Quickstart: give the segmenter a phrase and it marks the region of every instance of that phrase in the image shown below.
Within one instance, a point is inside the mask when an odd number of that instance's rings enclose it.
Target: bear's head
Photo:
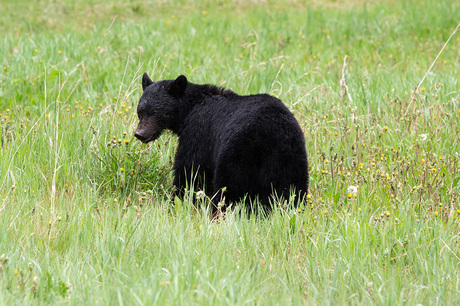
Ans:
[[[183,96],[187,87],[188,82],[185,76],[181,75],[176,80],[170,80],[154,82],[150,79],[147,73],[144,73],[142,81],[143,93],[138,104],[137,111],[139,122],[138,126],[134,134],[136,138],[145,143],[152,141],[158,138],[165,129],[169,129],[174,130],[178,123],[181,110],[179,101]]]

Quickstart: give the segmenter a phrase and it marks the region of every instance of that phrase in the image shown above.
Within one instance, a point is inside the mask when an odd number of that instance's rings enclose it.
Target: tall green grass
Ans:
[[[220,1],[136,2],[117,4],[109,1],[9,3],[2,1],[0,8],[5,13],[0,20],[1,43],[0,104],[0,304],[284,304],[453,304],[459,298],[460,136],[460,34],[455,34],[414,96],[414,90],[459,22],[460,7],[455,1],[392,1],[372,2],[328,1],[324,3],[290,1],[237,3]],[[310,163],[311,186],[309,199],[296,210],[283,201],[267,219],[235,211],[213,221],[209,215],[209,198],[193,203],[193,185],[185,199],[171,203],[173,161],[177,138],[168,131],[153,144],[143,145],[132,137],[137,121],[135,110],[141,91],[139,78],[145,70],[156,80],[174,78],[184,73],[191,82],[222,85],[240,94],[267,92],[280,98],[292,110],[304,130]]]

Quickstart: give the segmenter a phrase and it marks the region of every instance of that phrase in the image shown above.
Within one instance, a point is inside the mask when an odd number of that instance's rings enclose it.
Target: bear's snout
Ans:
[[[147,138],[148,138],[145,134],[143,130],[141,130],[137,129],[134,134],[134,136],[142,142],[146,142]]]
[[[146,143],[156,140],[160,135],[162,131],[154,122],[143,120],[141,120],[135,132],[134,131],[134,136],[141,141],[141,142]]]

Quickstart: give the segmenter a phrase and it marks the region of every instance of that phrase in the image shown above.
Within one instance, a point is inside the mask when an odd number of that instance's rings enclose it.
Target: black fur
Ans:
[[[246,196],[253,201],[257,196],[266,210],[270,210],[270,197],[274,194],[288,199],[292,187],[300,200],[308,191],[308,165],[305,147],[304,136],[298,123],[292,114],[279,99],[266,94],[240,96],[231,91],[211,85],[199,85],[188,82],[185,76],[180,76],[175,80],[169,80],[154,82],[144,73],[142,84],[144,91],[140,99],[137,110],[140,122],[134,136],[144,142],[152,141],[159,137],[164,129],[169,129],[180,137],[174,165],[174,184],[180,196],[192,174],[196,174],[198,187],[214,198],[215,205],[225,196],[226,204],[237,202]],[[222,187],[227,187],[222,195]]]

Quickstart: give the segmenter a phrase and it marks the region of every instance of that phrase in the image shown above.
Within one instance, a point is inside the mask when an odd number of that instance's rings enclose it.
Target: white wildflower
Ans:
[[[428,135],[429,134],[420,134],[419,136],[421,141],[425,141],[427,139]]]
[[[203,199],[205,197],[205,193],[204,192],[200,190],[201,191],[196,192],[196,198],[199,200]]]
[[[353,194],[357,194],[358,190],[359,189],[355,186],[352,185],[348,187],[347,192],[347,193],[351,194],[349,193]]]

